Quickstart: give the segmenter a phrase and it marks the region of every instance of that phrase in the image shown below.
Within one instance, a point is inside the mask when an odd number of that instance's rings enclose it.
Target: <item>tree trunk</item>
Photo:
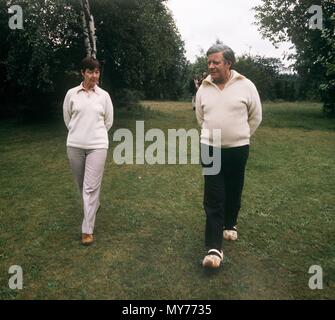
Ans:
[[[85,45],[87,56],[92,56],[90,57],[96,58],[97,51],[96,44],[95,28],[93,16],[91,14],[88,0],[81,0],[82,10],[82,20],[83,28],[85,39]]]

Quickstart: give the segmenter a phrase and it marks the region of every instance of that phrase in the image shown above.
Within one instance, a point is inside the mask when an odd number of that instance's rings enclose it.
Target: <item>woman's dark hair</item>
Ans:
[[[89,56],[87,57],[85,57],[81,62],[81,70],[85,71],[86,69],[93,70],[97,68],[98,69],[100,69],[100,64],[98,60]]]

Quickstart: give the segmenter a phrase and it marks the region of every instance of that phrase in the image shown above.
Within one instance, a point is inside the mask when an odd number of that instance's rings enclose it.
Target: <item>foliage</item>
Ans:
[[[163,1],[143,0],[117,0],[113,1],[103,0],[91,2],[91,11],[95,18],[98,38],[98,47],[103,49],[100,58],[106,61],[104,74],[109,87],[116,88],[129,88],[143,91],[147,98],[163,98],[176,99],[181,95],[185,65],[184,46],[173,19]]]
[[[76,22],[77,15],[68,1],[44,0],[33,1],[23,0],[18,1],[9,1],[9,4],[14,3],[19,5],[23,8],[24,26],[24,30],[10,30],[8,33],[8,25],[5,34],[9,35],[4,41],[9,44],[9,49],[6,56],[3,61],[6,68],[6,81],[13,82],[21,89],[23,94],[29,93],[36,90],[40,92],[50,92],[55,89],[54,84],[58,74],[57,70],[64,71],[70,64],[67,54],[74,54],[73,49],[79,46],[80,36],[80,30]]]
[[[292,101],[301,99],[301,84],[300,77],[294,74],[287,73],[287,71],[279,58],[265,57],[257,55],[253,56],[244,54],[236,58],[236,63],[233,68],[234,69],[254,82],[261,96],[262,100],[285,100]],[[191,65],[189,74],[190,78],[190,87],[189,91],[192,92],[192,79],[201,75],[207,71],[207,59],[203,50],[202,55],[197,57],[196,61]]]
[[[195,61],[192,65],[192,74],[194,78],[202,75],[208,71],[207,68],[207,58],[205,53],[202,49],[200,55],[197,56]]]
[[[262,99],[265,100],[271,100],[280,99],[283,97],[277,96],[280,94],[278,88],[280,85],[280,73],[283,68],[281,61],[277,58],[270,58],[258,56],[244,55],[238,58],[234,68],[239,72],[250,79],[254,82]]]
[[[10,113],[21,112],[22,110],[14,106],[24,104],[27,113],[40,114],[50,113],[50,105],[55,97],[54,93],[58,91],[63,94],[68,84],[72,82],[73,76],[67,77],[66,71],[74,69],[74,62],[82,56],[82,42],[80,26],[77,22],[77,15],[70,1],[45,0],[32,1],[26,0],[10,1],[0,0],[1,9],[2,13],[6,12],[11,5],[21,5],[23,12],[23,29],[10,30],[8,24],[9,14],[0,15],[1,46],[7,49],[1,52],[0,67],[3,72],[1,98],[4,102],[3,107],[11,103],[15,108],[11,108]]]
[[[318,97],[315,88],[321,88],[321,97],[324,103],[324,110],[331,114],[335,115],[334,88],[334,73],[335,57],[334,53],[335,39],[334,34],[335,26],[334,19],[335,5],[334,1],[296,0],[285,1],[281,0],[262,0],[262,4],[254,8],[256,14],[257,24],[262,35],[270,40],[275,45],[281,42],[290,40],[294,45],[297,53],[290,57],[296,59],[295,68],[304,81],[305,95],[312,97]],[[322,29],[311,29],[308,22],[313,15],[307,12],[312,5],[322,5]]]
[[[84,39],[80,16],[81,10],[80,2],[75,0],[8,0],[0,0],[0,38],[1,42],[0,69],[2,73],[0,97],[3,102],[0,113],[17,113],[22,111],[17,106],[21,103],[25,104],[27,113],[39,114],[43,111],[50,111],[51,101],[62,100],[67,89],[77,84],[81,79],[79,71],[79,63],[85,55]],[[158,1],[154,0],[97,0],[91,2],[91,12],[95,19],[98,53],[97,58],[103,61],[104,67],[102,81],[102,86],[116,96],[116,107],[125,105],[127,100],[131,106],[137,101],[138,91],[143,92],[147,98],[163,98],[176,99],[180,97],[184,88],[186,61],[184,53],[184,46],[173,19],[163,0]],[[6,10],[13,4],[21,6],[23,10],[24,30],[11,30],[8,26],[9,15]]]

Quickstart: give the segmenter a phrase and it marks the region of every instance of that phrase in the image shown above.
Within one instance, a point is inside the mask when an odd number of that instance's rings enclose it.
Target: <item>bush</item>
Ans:
[[[114,108],[119,109],[123,108],[127,108],[128,110],[132,108],[137,107],[140,105],[139,103],[142,98],[143,100],[143,95],[140,91],[124,88],[120,88],[118,89],[114,89],[108,90],[111,96]]]

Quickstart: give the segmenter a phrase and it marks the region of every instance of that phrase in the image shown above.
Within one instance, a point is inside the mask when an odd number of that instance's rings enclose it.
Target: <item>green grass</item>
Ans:
[[[335,162],[335,121],[323,117],[320,104],[306,103],[264,104],[264,120],[253,139],[247,168],[242,207],[239,218],[239,240],[234,243],[224,242],[225,264],[218,272],[208,273],[201,268],[200,262],[205,252],[203,247],[205,218],[202,207],[203,179],[199,165],[117,165],[112,162],[113,147],[117,144],[112,141],[106,166],[101,197],[102,207],[97,216],[95,234],[96,242],[90,247],[80,246],[80,239],[82,215],[81,202],[74,185],[66,156],[66,132],[62,123],[24,125],[9,121],[0,121],[0,174],[1,178],[0,199],[0,299],[335,299],[335,293]],[[169,128],[198,128],[193,113],[188,103],[144,101],[147,109],[118,113],[109,139],[117,128],[135,128],[135,120],[145,120],[145,129],[160,128],[166,132]],[[10,265],[23,266],[24,290],[9,290],[8,285]],[[310,265],[320,265],[323,269],[323,290],[310,290],[308,286]]]

